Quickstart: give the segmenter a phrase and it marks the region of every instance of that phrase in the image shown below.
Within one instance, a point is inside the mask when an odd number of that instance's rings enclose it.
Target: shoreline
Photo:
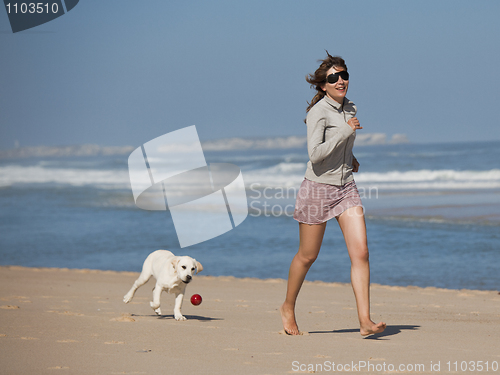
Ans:
[[[302,373],[325,372],[327,367],[351,364],[372,364],[373,368],[357,371],[367,373],[387,373],[387,367],[403,365],[424,365],[422,373],[437,373],[435,365],[440,364],[441,373],[450,372],[446,363],[480,361],[500,364],[497,337],[494,331],[500,324],[500,296],[497,291],[487,291],[372,285],[371,296],[373,321],[384,320],[388,326],[383,333],[365,337],[359,334],[354,297],[350,284],[306,281],[297,301],[297,321],[304,336],[281,335],[282,327],[278,309],[285,294],[286,281],[282,279],[237,278],[230,276],[196,276],[187,288],[182,312],[189,320],[181,322],[173,320],[173,295],[162,294],[162,316],[156,316],[150,307],[152,280],[138,290],[133,301],[124,305],[122,298],[137,277],[137,272],[105,271],[84,269],[36,268],[17,266],[0,266],[0,367],[5,374],[156,374],[160,373],[181,374],[187,371],[197,374],[269,374]],[[202,305],[194,306],[189,303],[189,297],[196,292],[203,297]]]
[[[4,268],[21,271],[26,270],[30,270],[36,272],[73,272],[81,274],[98,274],[121,275],[132,276],[137,278],[141,271],[125,271],[105,270],[85,268],[51,267],[36,267],[13,265],[0,265],[0,271]],[[422,287],[415,285],[389,285],[371,282],[370,285],[371,288],[377,288],[393,290],[400,290],[403,288],[419,290],[453,291],[464,292],[477,292],[498,293],[500,296],[500,290],[490,289],[447,288],[431,286]],[[239,281],[274,283],[281,283],[286,284],[287,280],[280,278],[237,277],[230,275],[221,275],[217,276],[211,275],[196,275],[196,279],[218,279],[222,281],[241,280]],[[351,287],[351,282],[330,282],[319,280],[304,280],[304,284],[308,284],[328,286],[346,286]]]

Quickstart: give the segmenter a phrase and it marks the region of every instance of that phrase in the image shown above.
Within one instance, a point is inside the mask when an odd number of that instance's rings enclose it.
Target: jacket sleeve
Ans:
[[[347,100],[343,108],[345,115],[345,116],[346,121],[356,116],[357,112],[357,108],[356,106],[352,101],[348,100]]]
[[[337,128],[337,131],[329,140],[325,141],[324,137],[326,126],[326,116],[314,112],[308,114],[306,121],[307,127],[307,144],[309,157],[312,163],[318,163],[322,161],[335,150],[335,148],[351,135],[354,131],[347,123],[343,126]]]

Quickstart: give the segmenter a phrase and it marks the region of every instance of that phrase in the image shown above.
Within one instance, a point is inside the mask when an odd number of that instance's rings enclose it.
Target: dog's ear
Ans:
[[[203,270],[203,267],[201,263],[200,262],[196,262],[197,272],[196,272],[197,274]]]
[[[180,257],[175,256],[171,261],[171,263],[176,273],[177,269],[177,265],[180,259],[178,258]]]

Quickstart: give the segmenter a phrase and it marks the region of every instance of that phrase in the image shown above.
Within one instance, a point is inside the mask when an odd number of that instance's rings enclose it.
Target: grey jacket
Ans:
[[[316,182],[340,186],[353,180],[352,169],[352,165],[353,157],[352,150],[355,138],[355,132],[347,123],[348,120],[356,115],[357,109],[353,102],[345,98],[343,105],[330,98],[325,96],[312,107],[308,113],[306,118],[307,130],[307,140],[308,152],[310,160],[307,164],[305,178]]]

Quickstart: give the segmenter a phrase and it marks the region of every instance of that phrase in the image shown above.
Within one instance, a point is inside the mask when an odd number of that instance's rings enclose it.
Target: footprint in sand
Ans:
[[[66,366],[53,366],[55,367],[50,367],[47,369],[52,370],[65,370],[70,368]]]
[[[125,322],[135,322],[135,318],[134,320],[130,315],[131,314],[122,314],[122,316],[116,318],[110,319],[110,321]]]
[[[1,309],[20,309],[20,307],[19,306],[11,305],[2,305],[4,306],[0,306]]]

